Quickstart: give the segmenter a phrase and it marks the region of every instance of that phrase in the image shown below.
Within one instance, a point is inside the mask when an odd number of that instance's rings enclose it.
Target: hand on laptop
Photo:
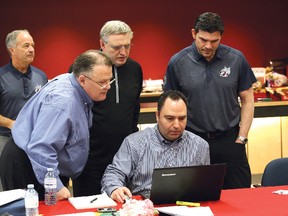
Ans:
[[[111,198],[116,201],[122,203],[124,203],[126,199],[126,197],[132,198],[132,194],[130,190],[126,187],[120,187],[116,189],[111,193]]]

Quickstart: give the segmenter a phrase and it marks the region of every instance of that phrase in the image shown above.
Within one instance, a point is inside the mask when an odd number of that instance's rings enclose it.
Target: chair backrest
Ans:
[[[264,186],[273,186],[284,185],[288,185],[288,158],[279,158],[271,161],[266,165],[262,178],[261,185]]]

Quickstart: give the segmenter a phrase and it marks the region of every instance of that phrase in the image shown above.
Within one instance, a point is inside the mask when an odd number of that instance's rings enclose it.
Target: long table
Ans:
[[[288,190],[288,186],[279,186],[275,187],[271,187],[253,188],[245,189],[223,190],[222,192],[220,201],[212,202],[200,203],[204,206],[209,206],[214,214],[216,216],[288,216],[288,195],[283,195],[275,194],[271,193],[276,190],[283,189]]]
[[[201,206],[209,206],[214,214],[214,216],[288,216],[288,195],[282,195],[274,194],[271,192],[282,189],[288,191],[288,185],[284,186],[268,187],[255,188],[239,189],[227,190],[223,190],[219,201],[201,202]],[[60,201],[55,205],[51,206],[47,206],[42,202],[40,202],[39,213],[44,215],[44,216],[48,215],[67,214],[85,212],[96,212],[96,209],[77,210],[67,201]],[[120,208],[122,204],[118,204],[117,208]]]

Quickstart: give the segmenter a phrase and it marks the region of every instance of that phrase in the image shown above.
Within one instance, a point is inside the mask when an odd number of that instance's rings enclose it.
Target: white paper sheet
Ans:
[[[278,191],[274,191],[271,193],[283,195],[288,195],[288,190],[276,190]]]
[[[26,191],[27,190],[19,189],[13,189],[15,190],[11,190],[0,192],[0,206],[4,205],[17,200],[24,198]]]
[[[77,209],[83,209],[96,208],[100,208],[117,206],[116,202],[112,199],[105,193],[102,194],[89,196],[73,197],[69,198],[68,201]],[[95,199],[96,198],[98,199],[92,202],[91,201]]]

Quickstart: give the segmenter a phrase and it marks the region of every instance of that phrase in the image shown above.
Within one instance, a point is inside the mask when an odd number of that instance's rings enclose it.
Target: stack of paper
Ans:
[[[210,207],[196,207],[178,206],[170,206],[168,207],[160,207],[156,208],[158,211],[169,215],[176,216],[192,216],[190,215],[197,216],[214,216],[213,212],[211,211]]]
[[[112,199],[105,193],[102,194],[89,196],[73,197],[69,198],[68,201],[77,209],[82,209],[97,208],[101,208],[117,206],[117,203]]]
[[[22,199],[24,198],[26,191],[27,190],[19,189],[13,189],[15,190],[11,190],[0,192],[0,206],[4,205],[17,200]]]

